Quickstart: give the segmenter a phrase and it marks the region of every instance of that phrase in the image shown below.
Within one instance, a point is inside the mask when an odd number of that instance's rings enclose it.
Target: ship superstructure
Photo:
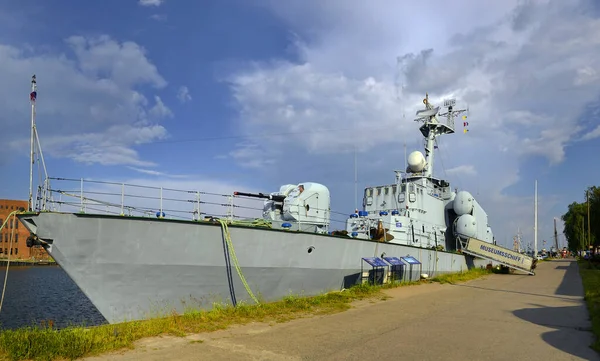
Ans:
[[[425,109],[417,111],[415,121],[422,123],[420,130],[425,140],[425,155],[419,151],[412,152],[408,157],[406,170],[396,170],[395,182],[391,184],[369,187],[364,190],[363,203],[363,210],[351,214],[347,221],[346,229],[353,237],[365,239],[382,239],[390,243],[437,249],[454,250],[460,249],[460,239],[465,240],[470,237],[493,243],[494,239],[487,215],[481,206],[469,192],[462,190],[458,192],[453,191],[448,181],[434,177],[433,172],[435,140],[441,135],[454,133],[454,118],[466,110],[453,108],[456,103],[455,99],[445,100],[443,106],[444,112],[440,113],[441,106],[433,107],[427,94],[423,101]],[[438,117],[445,118],[445,122],[440,121]]]

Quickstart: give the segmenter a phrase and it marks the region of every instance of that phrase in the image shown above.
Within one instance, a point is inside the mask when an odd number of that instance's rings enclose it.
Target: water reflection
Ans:
[[[55,328],[61,328],[72,324],[81,325],[97,325],[106,323],[105,319],[76,285],[59,266],[11,266],[9,270],[6,292],[0,316],[0,328],[9,329],[33,325],[38,325],[43,321],[52,320]],[[3,284],[6,269],[4,265],[0,271],[0,292]]]

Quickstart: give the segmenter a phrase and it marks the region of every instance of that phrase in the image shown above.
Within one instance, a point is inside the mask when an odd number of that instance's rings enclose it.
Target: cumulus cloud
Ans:
[[[142,6],[153,6],[157,7],[161,5],[164,1],[162,0],[139,0],[138,4]]]
[[[184,103],[191,100],[192,99],[189,91],[188,87],[184,86],[181,86],[178,91],[177,98],[183,103]]]
[[[447,170],[447,173],[452,175],[457,174],[461,174],[470,176],[474,176],[478,173],[473,165],[461,165]]]
[[[249,134],[256,134],[266,127],[273,131],[292,131],[292,135],[262,143],[264,152],[278,154],[291,147],[297,147],[319,157],[353,151],[355,144],[363,154],[385,147],[392,149],[405,141],[418,139],[421,135],[412,119],[427,91],[434,104],[453,96],[461,107],[468,107],[469,133],[463,134],[461,120],[456,125],[457,134],[441,137],[438,155],[450,170],[465,164],[472,165],[471,171],[453,174],[464,187],[479,187],[479,200],[488,211],[492,227],[509,234],[517,230],[513,226],[533,213],[532,199],[506,196],[505,190],[520,180],[520,167],[526,159],[536,157],[551,166],[565,161],[565,147],[583,138],[592,139],[596,133],[581,134],[594,128],[580,120],[586,106],[596,100],[600,91],[600,80],[595,69],[600,69],[600,21],[590,9],[594,4],[587,0],[570,0],[508,1],[489,3],[464,0],[445,7],[426,1],[408,5],[393,1],[366,5],[362,2],[344,1],[264,1],[263,5],[287,23],[296,36],[293,44],[297,57],[296,62],[280,59],[249,64],[227,79],[240,113],[239,127]],[[386,154],[379,151],[377,157],[380,161]],[[558,200],[546,199],[546,206]],[[387,170],[391,162],[381,162]]]
[[[69,53],[49,52],[0,44],[0,77],[4,83],[0,90],[0,123],[4,128],[0,135],[14,150],[28,149],[28,125],[30,108],[28,102],[31,75],[36,73],[38,86],[37,109],[37,124],[45,153],[53,156],[70,158],[80,163],[125,164],[140,166],[149,166],[153,164],[140,158],[134,146],[165,138],[169,135],[160,121],[173,116],[172,112],[157,95],[151,101],[139,91],[139,86],[159,90],[168,84],[149,59],[144,48],[131,41],[119,42],[107,36],[92,38],[73,36],[64,41]]]

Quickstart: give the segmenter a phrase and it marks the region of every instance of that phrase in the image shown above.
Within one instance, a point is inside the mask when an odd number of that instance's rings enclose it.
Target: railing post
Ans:
[[[231,195],[229,196],[228,197],[229,202],[228,216],[229,220],[232,221],[233,219],[233,196]]]
[[[84,203],[83,198],[84,200],[83,193],[83,178],[81,178],[80,181],[80,212],[84,213]]]
[[[160,190],[160,218],[163,218],[163,188],[161,185]]]
[[[44,182],[43,197],[43,203],[42,207],[44,211],[46,210],[47,206],[47,199],[49,190],[48,187],[48,178],[46,178]]]
[[[121,216],[124,216],[124,183],[122,183],[121,192]]]
[[[201,213],[200,208],[200,192],[196,192],[197,194],[197,219],[199,222]]]

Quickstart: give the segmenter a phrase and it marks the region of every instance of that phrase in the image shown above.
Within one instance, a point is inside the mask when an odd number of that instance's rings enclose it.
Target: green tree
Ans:
[[[593,245],[598,246],[600,238],[600,187],[592,186],[587,189],[584,193],[584,198],[582,203],[574,202],[568,206],[568,210],[561,218],[564,223],[564,234],[567,240],[569,250],[574,251],[582,250],[588,245]],[[588,201],[589,203],[589,238],[588,235]]]
[[[569,250],[576,251],[583,249],[585,217],[585,204],[574,202],[568,206],[568,211],[561,217],[564,223],[564,230],[563,232],[567,240]]]
[[[590,205],[589,215],[590,219],[590,226],[591,240],[590,244],[596,246],[600,245],[600,187],[593,186],[593,187],[588,188],[588,193]],[[586,209],[586,218],[587,216],[587,207]]]

